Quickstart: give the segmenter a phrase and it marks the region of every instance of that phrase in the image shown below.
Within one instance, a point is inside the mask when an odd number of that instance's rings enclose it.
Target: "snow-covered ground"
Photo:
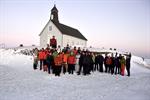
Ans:
[[[75,74],[73,75],[63,74],[59,77],[55,77],[54,75],[48,75],[47,73],[37,70],[33,70],[32,65],[32,60],[33,60],[31,56],[27,56],[20,54],[15,54],[13,50],[9,49],[10,50],[6,50],[0,49],[0,100],[150,100],[150,71],[148,68],[144,67],[145,65],[142,61],[140,57],[133,56],[132,58],[131,65],[131,77],[116,75],[112,75],[104,73],[95,72],[88,76],[83,76],[81,75],[79,76]]]

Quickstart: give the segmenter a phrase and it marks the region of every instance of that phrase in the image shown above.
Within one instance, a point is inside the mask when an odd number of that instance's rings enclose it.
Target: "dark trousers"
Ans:
[[[83,67],[83,74],[85,75],[90,74],[90,65],[88,64],[84,64]]]
[[[108,71],[108,66],[109,65],[105,64],[105,70],[106,74]]]
[[[54,72],[55,76],[60,76],[61,71],[61,67],[63,66],[55,66],[54,68]]]
[[[50,73],[51,69],[51,65],[49,64],[47,64],[48,70],[49,75],[51,72]]]
[[[98,63],[95,63],[94,70],[96,70],[94,71],[99,70],[99,66]]]
[[[75,65],[73,64],[68,64],[68,70],[69,74],[73,74],[74,73]]]
[[[103,63],[99,63],[99,72],[103,72]]]
[[[82,70],[83,66],[82,63],[81,65],[80,63],[79,68],[78,74],[79,76]]]
[[[35,63],[34,62],[33,67],[34,70],[37,69],[37,64]]]
[[[115,66],[111,65],[111,74],[114,74],[114,67]]]
[[[115,74],[119,74],[120,73],[119,66],[115,66]]]
[[[44,60],[42,59],[40,59],[40,69],[41,71],[44,63]]]
[[[90,67],[91,69],[89,70],[93,72],[94,70],[94,63],[92,63]]]
[[[111,65],[108,65],[108,73],[112,72],[111,71]]]
[[[57,46],[56,45],[52,45],[52,48],[57,48]]]
[[[63,67],[63,73],[65,74],[67,71],[67,67],[66,69],[67,64],[63,64],[62,69]]]
[[[127,76],[130,76],[130,66],[126,66],[127,74]]]

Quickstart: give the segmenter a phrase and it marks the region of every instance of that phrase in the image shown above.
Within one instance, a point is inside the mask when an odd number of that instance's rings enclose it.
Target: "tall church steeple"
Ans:
[[[59,22],[58,17],[58,11],[55,4],[54,3],[54,7],[51,9],[51,13],[50,20],[51,20],[55,22]]]

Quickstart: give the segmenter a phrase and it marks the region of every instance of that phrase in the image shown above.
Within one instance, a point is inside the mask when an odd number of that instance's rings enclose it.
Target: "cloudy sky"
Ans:
[[[5,43],[7,47],[18,46],[19,44],[30,45],[34,44],[39,45],[39,34],[45,25],[48,21],[50,17],[50,11],[55,2],[57,8],[59,11],[59,21],[64,24],[71,26],[78,29],[88,40],[88,46],[99,47],[112,48],[116,48],[120,50],[129,51],[136,55],[150,58],[150,0],[0,0],[0,44]]]

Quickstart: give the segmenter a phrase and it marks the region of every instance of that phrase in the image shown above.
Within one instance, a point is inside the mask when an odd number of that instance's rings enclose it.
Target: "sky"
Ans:
[[[8,47],[20,46],[18,44],[30,45],[34,44],[39,46],[39,35],[43,28],[50,18],[51,10],[55,3],[58,10],[59,20],[62,23],[77,29],[88,39],[87,46],[102,48],[102,47],[109,48],[115,48],[119,50],[130,52],[133,54],[147,58],[150,58],[150,0],[0,0],[0,47],[3,43]]]

